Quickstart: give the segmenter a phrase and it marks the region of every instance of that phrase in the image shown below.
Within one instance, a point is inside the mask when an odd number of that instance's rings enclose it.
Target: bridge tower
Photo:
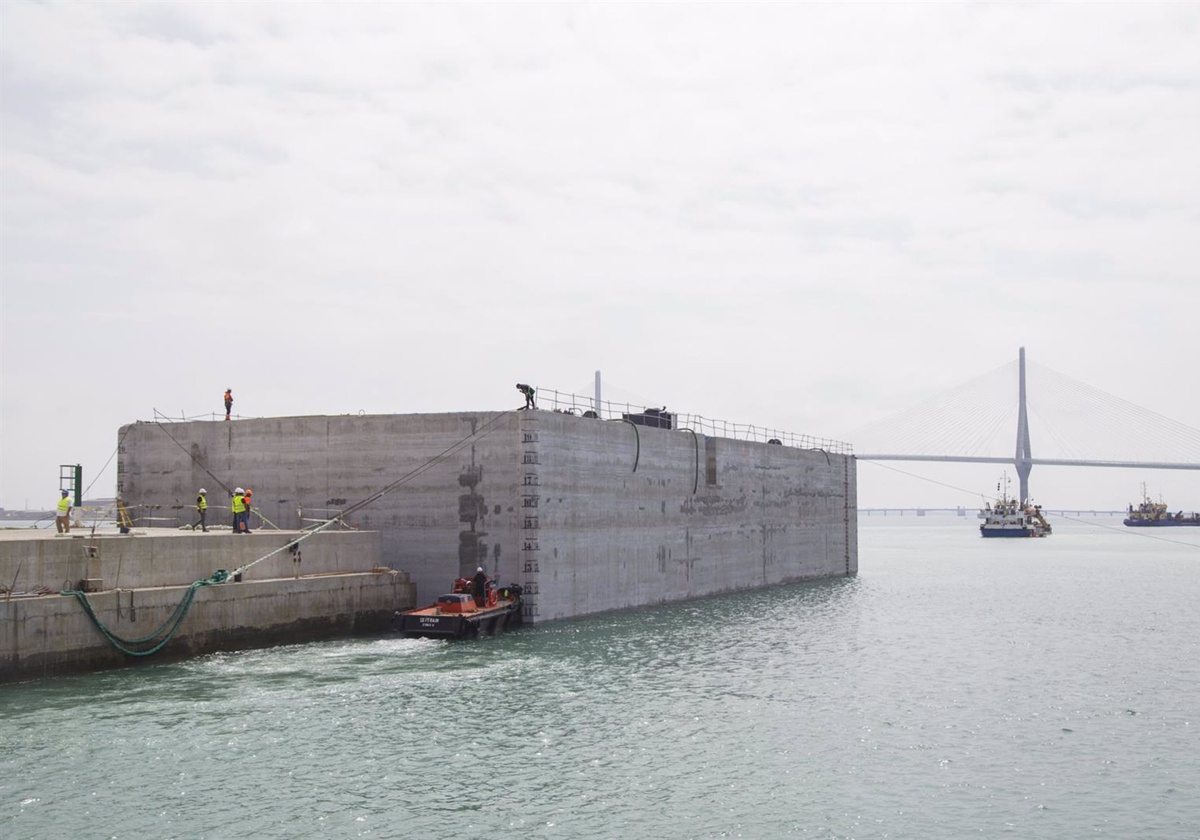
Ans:
[[[1022,503],[1029,500],[1028,481],[1032,466],[1032,461],[1028,422],[1026,399],[1026,381],[1025,348],[1021,347],[1019,351],[1019,405],[1017,429],[1016,452],[1014,462],[1019,479],[1020,500]]]

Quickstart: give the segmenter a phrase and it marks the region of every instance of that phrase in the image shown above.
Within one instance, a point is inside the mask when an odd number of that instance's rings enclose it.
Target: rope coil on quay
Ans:
[[[228,580],[229,574],[224,570],[218,570],[209,578],[196,581],[192,583],[173,612],[163,624],[150,634],[134,639],[125,639],[114,634],[101,622],[85,592],[80,590],[64,590],[60,594],[64,596],[73,596],[78,600],[93,623],[105,638],[121,652],[131,656],[148,656],[158,652],[173,638],[189,612],[197,590],[204,586],[221,584]],[[153,642],[153,646],[143,651],[135,647]]]

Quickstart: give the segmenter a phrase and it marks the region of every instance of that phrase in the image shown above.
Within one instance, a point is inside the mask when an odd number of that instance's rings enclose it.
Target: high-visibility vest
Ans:
[[[197,498],[197,503],[196,505],[197,509],[201,511],[206,510],[207,504],[206,497],[203,495],[199,495]]]
[[[58,516],[67,516],[71,505],[69,497],[62,497],[59,501],[57,506]]]
[[[232,506],[232,513],[240,513],[245,511],[244,496],[240,494],[233,495]]]

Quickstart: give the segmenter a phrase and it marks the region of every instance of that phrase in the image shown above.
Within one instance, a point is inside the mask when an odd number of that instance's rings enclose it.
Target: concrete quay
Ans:
[[[299,559],[288,549],[248,569],[240,581],[200,587],[177,633],[160,652],[145,658],[124,654],[107,640],[75,598],[59,594],[62,589],[85,588],[96,617],[114,636],[133,639],[152,633],[172,615],[194,581],[208,578],[219,569],[231,571],[286,545],[301,532],[263,531],[237,537],[228,531],[207,534],[161,530],[127,535],[0,530],[0,580],[9,591],[0,594],[0,682],[188,657],[205,653],[387,631],[394,611],[415,606],[415,587],[405,572],[380,567],[378,532],[321,532],[298,543]]]
[[[259,530],[247,535],[235,535],[228,529],[206,533],[165,529],[140,529],[126,536],[111,530],[93,534],[86,528],[75,528],[68,534],[58,534],[52,529],[0,530],[0,584],[17,592],[38,590],[140,588],[184,585],[209,576],[218,569],[233,571],[283,546],[304,533],[297,530]],[[255,565],[243,575],[245,581],[275,579],[305,575],[369,571],[380,564],[379,533],[329,530],[310,536],[298,545],[299,559],[288,550]]]

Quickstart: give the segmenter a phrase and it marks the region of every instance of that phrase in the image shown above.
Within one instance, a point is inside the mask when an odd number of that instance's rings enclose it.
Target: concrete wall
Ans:
[[[526,412],[522,414],[522,568],[531,620],[547,620],[807,579],[857,573],[854,459],[815,451],[727,439],[545,412]]]
[[[235,583],[200,588],[178,633],[161,652],[145,659],[127,656],[107,642],[75,599],[57,595],[34,598],[0,599],[0,682],[127,665],[145,661],[159,662],[208,652],[323,639],[341,635],[386,632],[394,611],[412,606],[416,593],[405,575],[395,572],[368,573]],[[126,639],[150,634],[166,620],[182,600],[186,587],[107,591],[88,596],[99,618],[111,632]]]
[[[421,603],[433,600],[458,574],[470,574],[478,564],[503,583],[517,581],[527,586],[528,620],[546,620],[804,579],[857,572],[856,472],[853,457],[629,425],[543,411],[494,413],[312,417],[164,424],[140,423],[121,429],[119,493],[130,504],[191,507],[197,488],[205,485],[214,508],[222,502],[220,483],[253,488],[256,505],[276,524],[298,526],[297,506],[308,514],[332,515],[406,476],[405,482],[351,518],[362,527],[382,532],[381,563],[412,573]]]
[[[75,588],[81,579],[100,580],[103,588],[132,588],[182,585],[211,576],[217,569],[233,570],[258,559],[301,535],[297,532],[259,531],[248,536],[227,533],[165,533],[160,529],[148,529],[145,536],[107,533],[89,537],[82,528],[69,537],[53,535],[43,530],[38,539],[0,539],[0,582],[16,591],[32,591],[40,587],[56,591]],[[299,564],[289,550],[257,564],[245,573],[244,581],[345,572],[368,572],[380,564],[380,538],[378,533],[325,531],[310,535],[299,544]]]

